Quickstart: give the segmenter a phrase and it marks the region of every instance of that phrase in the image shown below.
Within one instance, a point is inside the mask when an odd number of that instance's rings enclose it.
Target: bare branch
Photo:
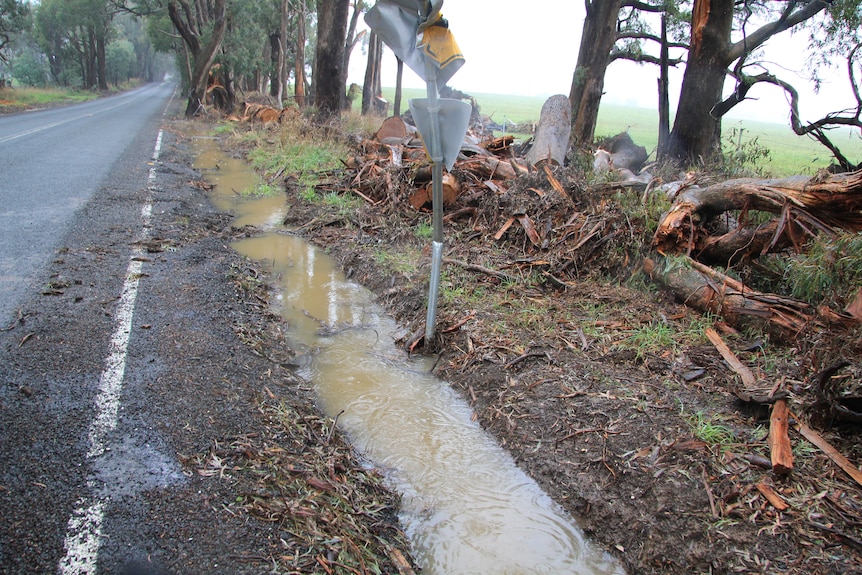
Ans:
[[[857,90],[857,106],[853,115],[841,116],[842,113],[852,111],[849,109],[828,114],[819,120],[803,125],[798,109],[799,95],[796,89],[790,84],[768,73],[763,73],[756,76],[745,76],[738,78],[739,82],[735,91],[727,98],[713,107],[711,115],[716,118],[721,117],[734,107],[745,99],[748,92],[755,84],[763,82],[775,85],[783,89],[790,99],[790,123],[794,133],[800,136],[806,135],[814,139],[829,150],[843,170],[852,170],[857,168],[831,141],[825,133],[834,126],[849,126],[862,128],[862,103],[859,99]]]
[[[625,32],[621,32],[617,34],[617,40],[624,39],[649,40],[661,44],[661,38],[652,34],[644,32],[627,31]],[[671,48],[689,49],[689,44],[681,42],[670,42],[666,45]]]
[[[660,58],[658,57],[647,54],[637,54],[623,50],[613,50],[609,56],[609,62],[613,62],[619,60],[625,60],[639,63],[660,64]],[[668,66],[675,67],[684,62],[684,58],[674,58],[667,61]]]
[[[658,13],[665,12],[666,10],[663,3],[657,4],[655,5],[636,0],[626,0],[620,5],[623,7],[630,7],[640,11],[647,12]]]
[[[762,45],[773,36],[811,18],[829,6],[829,2],[822,0],[814,0],[805,4],[798,10],[793,12],[798,2],[790,1],[778,19],[762,26],[751,34],[747,34],[743,39],[731,45],[727,51],[728,63],[740,58],[750,53]]]

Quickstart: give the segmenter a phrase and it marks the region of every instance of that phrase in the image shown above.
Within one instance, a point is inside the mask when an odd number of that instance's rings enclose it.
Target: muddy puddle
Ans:
[[[375,303],[366,288],[346,280],[330,257],[280,226],[286,212],[283,198],[255,198],[242,192],[256,187],[257,177],[242,161],[224,157],[210,138],[196,140],[197,167],[215,187],[210,197],[219,208],[237,215],[237,225],[259,226],[261,235],[234,243],[237,252],[272,267],[281,283],[278,304],[292,340],[308,352],[299,374],[312,384],[326,413],[337,421],[359,451],[385,474],[392,488],[402,494],[401,519],[423,573],[436,575],[591,574],[624,573],[616,560],[586,540],[578,525],[536,485],[473,419],[470,407],[444,382],[430,374],[433,359],[409,357],[393,343],[404,333]]]

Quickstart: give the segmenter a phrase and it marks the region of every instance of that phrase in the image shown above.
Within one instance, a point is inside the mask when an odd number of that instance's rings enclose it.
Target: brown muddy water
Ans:
[[[589,542],[575,521],[544,493],[473,419],[470,407],[447,384],[430,373],[433,359],[409,357],[393,343],[405,332],[374,303],[371,292],[347,280],[326,253],[292,234],[281,225],[287,210],[283,196],[255,198],[244,193],[258,184],[258,176],[242,161],[224,156],[211,138],[196,139],[196,166],[215,187],[210,197],[218,208],[236,215],[236,224],[260,227],[261,235],[234,243],[237,252],[272,267],[281,284],[277,305],[287,324],[290,339],[307,351],[307,360],[298,373],[315,388],[322,408],[340,427],[372,465],[382,470],[391,488],[402,495],[401,519],[423,573],[436,575],[621,574],[623,570],[611,556]]]

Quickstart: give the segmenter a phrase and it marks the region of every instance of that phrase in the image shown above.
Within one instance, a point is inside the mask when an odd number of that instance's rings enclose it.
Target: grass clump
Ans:
[[[620,347],[634,349],[638,359],[642,359],[648,355],[661,354],[668,350],[675,350],[677,346],[676,337],[677,333],[676,330],[664,322],[650,322],[652,323],[642,325],[617,345]]]
[[[272,197],[280,193],[279,188],[272,184],[264,182],[261,182],[256,185],[246,189],[242,192],[244,196],[253,198]]]
[[[700,411],[688,417],[688,423],[696,437],[702,441],[710,445],[725,448],[735,443],[737,439],[733,429],[722,423],[719,416],[715,414],[707,416]]]
[[[825,304],[835,308],[843,308],[862,286],[862,233],[845,233],[832,238],[821,235],[811,243],[807,252],[788,260],[788,264],[784,273],[785,282],[790,286],[790,293],[794,297],[815,305]]]

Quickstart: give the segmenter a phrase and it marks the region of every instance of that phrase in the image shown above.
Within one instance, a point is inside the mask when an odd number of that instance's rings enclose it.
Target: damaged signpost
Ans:
[[[432,201],[433,211],[432,262],[425,332],[425,346],[431,345],[435,334],[436,312],[443,252],[443,194],[442,185],[443,167],[450,171],[460,151],[470,118],[471,106],[463,101],[438,97],[438,84],[444,85],[465,62],[440,11],[443,0],[379,0],[366,15],[366,22],[396,54],[405,63],[427,83],[427,98],[410,99],[409,106],[432,164]]]

